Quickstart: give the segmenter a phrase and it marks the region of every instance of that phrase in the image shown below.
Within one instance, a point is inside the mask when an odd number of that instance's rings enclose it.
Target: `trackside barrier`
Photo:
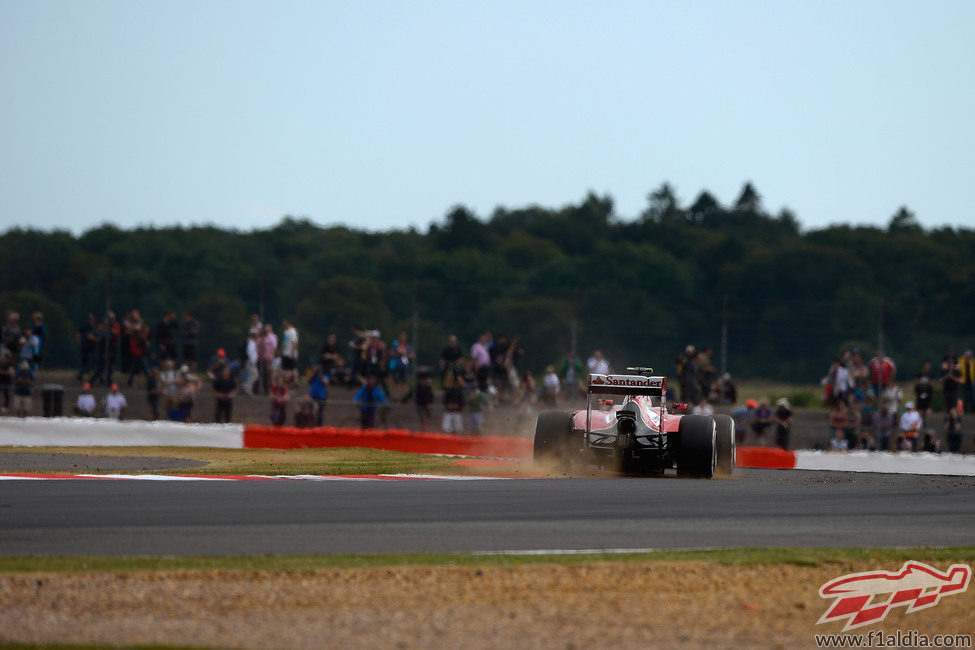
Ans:
[[[797,458],[795,452],[774,448],[752,447],[737,447],[735,463],[737,467],[778,469],[792,469],[796,467]]]
[[[164,421],[122,421],[94,418],[29,418],[0,418],[0,446],[163,446],[241,448],[243,444],[243,426],[238,424],[192,424]]]
[[[415,432],[395,429],[381,430],[363,430],[351,428],[324,427],[311,429],[249,425],[244,428],[244,448],[287,449],[337,447],[359,447],[425,454],[437,454],[499,458],[521,458],[531,456],[532,444],[531,439],[490,436],[480,437]]]

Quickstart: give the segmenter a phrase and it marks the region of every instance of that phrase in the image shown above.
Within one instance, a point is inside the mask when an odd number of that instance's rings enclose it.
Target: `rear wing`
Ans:
[[[666,377],[660,376],[634,375],[590,374],[588,379],[587,400],[586,435],[591,432],[592,394],[616,394],[657,397],[661,398],[659,402],[660,421],[662,424],[665,411]],[[627,368],[632,372],[642,372],[653,373],[650,368]]]
[[[642,395],[656,397],[663,397],[666,387],[666,378],[662,376],[618,375],[590,374],[588,384],[588,394],[611,394]]]

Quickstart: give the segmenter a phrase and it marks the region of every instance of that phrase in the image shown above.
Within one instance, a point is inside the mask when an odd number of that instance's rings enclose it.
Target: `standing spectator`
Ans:
[[[107,339],[105,365],[105,371],[104,382],[106,386],[114,383],[112,378],[120,345],[120,340],[122,329],[121,324],[117,321],[115,313],[111,310],[106,313],[105,319],[106,323],[105,330],[105,335]]]
[[[564,393],[567,398],[572,400],[585,395],[585,381],[582,360],[578,359],[574,350],[571,350],[561,364],[559,375],[561,379]]]
[[[559,378],[555,371],[554,365],[548,365],[543,378],[543,387],[542,400],[545,404],[553,407],[557,405],[561,387]]]
[[[921,449],[925,452],[932,453],[940,453],[940,442],[934,439],[933,431],[929,430],[925,432]]]
[[[941,367],[941,379],[946,411],[958,402],[961,383],[961,370],[956,360],[954,351],[950,348],[945,354],[942,360]]]
[[[110,419],[121,420],[122,411],[127,407],[127,402],[125,396],[119,392],[119,385],[112,383],[109,394],[105,396],[104,404],[106,417]]]
[[[20,342],[22,335],[20,324],[20,316],[18,312],[8,309],[5,313],[4,323],[0,332],[0,345],[11,351],[14,358],[18,357],[20,349]]]
[[[889,384],[883,391],[881,398],[882,407],[886,407],[889,412],[898,412],[900,408],[901,400],[903,397],[903,391],[895,384]]]
[[[251,332],[248,337],[245,349],[245,355],[246,359],[245,364],[244,377],[242,383],[245,394],[252,395],[255,391],[254,385],[259,381],[260,377],[258,369],[260,360],[261,336],[260,332]]]
[[[878,352],[877,356],[873,357],[868,365],[870,382],[873,387],[875,394],[880,395],[884,389],[894,382],[896,378],[896,366],[892,359]]]
[[[443,433],[463,433],[463,419],[462,415],[464,407],[464,381],[458,376],[450,387],[445,387],[443,399],[444,411],[442,426]],[[480,391],[480,386],[478,383],[478,388]]]
[[[11,388],[13,384],[15,369],[15,365],[12,352],[0,346],[0,391],[3,397],[3,403],[0,409],[0,414],[4,414],[9,411],[11,402]]]
[[[401,399],[401,403],[406,403],[412,398],[414,402],[419,420],[419,431],[429,431],[432,417],[430,408],[434,400],[434,396],[432,382],[429,372],[425,370],[418,370],[417,375],[417,385],[412,389]],[[454,382],[454,375],[452,370],[449,378]]]
[[[183,316],[183,322],[180,328],[180,334],[182,346],[182,360],[184,365],[188,365],[193,372],[197,367],[197,356],[199,333],[199,323],[195,317],[195,315],[188,311],[184,311]]]
[[[251,335],[257,334],[258,335],[262,335],[264,331],[264,328],[259,315],[255,313],[251,314],[248,329],[248,334]]]
[[[597,349],[587,361],[587,369],[590,374],[610,374],[610,367],[608,361],[603,356],[602,351]]]
[[[296,386],[299,384],[299,379],[297,362],[299,350],[299,339],[298,332],[289,319],[283,319],[282,325],[281,363],[283,374],[283,380]]]
[[[149,405],[152,422],[160,418],[160,401],[162,394],[161,374],[158,367],[153,367],[148,376],[146,382],[147,400]]]
[[[365,383],[367,350],[369,339],[366,332],[359,324],[353,325],[353,338],[349,341],[348,345],[350,352],[350,363],[352,375],[351,380]]]
[[[921,418],[912,401],[908,401],[905,405],[905,410],[900,419],[900,429],[904,437],[910,444],[913,451],[918,451],[918,435],[921,425]]]
[[[231,369],[227,359],[227,355],[224,348],[218,348],[215,356],[206,371],[207,377],[212,381],[218,378],[222,374],[223,368]]]
[[[747,424],[751,421],[754,410],[757,406],[757,402],[753,399],[747,399],[745,404],[732,409],[730,414],[734,424],[734,432],[736,445],[743,445],[745,441],[747,430]]]
[[[47,333],[47,329],[43,322],[43,313],[39,311],[33,311],[30,328],[37,341],[34,360],[36,364],[42,361],[42,354],[41,350]]]
[[[167,417],[172,420],[178,420],[179,416],[178,411],[180,387],[180,374],[176,371],[174,359],[167,359],[162,362],[162,371],[160,374],[161,390],[165,412]]]
[[[20,340],[20,347],[19,360],[28,362],[30,366],[32,373],[36,371],[36,362],[39,351],[39,340],[30,327],[24,329],[24,335]]]
[[[958,362],[959,368],[961,393],[964,407],[964,412],[969,413],[975,411],[975,358],[971,349],[969,349],[960,357]]]
[[[18,365],[17,370],[14,376],[14,390],[13,407],[14,415],[24,418],[32,413],[32,396],[34,384],[34,376],[30,369],[30,364],[26,361],[21,361]]]
[[[166,311],[161,320],[156,327],[156,339],[157,349],[160,360],[177,360],[175,337],[177,324],[177,318],[175,313],[171,311]]]
[[[845,361],[841,359],[838,363],[835,371],[835,375],[833,383],[833,401],[845,401],[847,396],[851,389],[850,382],[850,373]]]
[[[106,325],[104,320],[98,320],[93,333],[94,345],[93,353],[94,363],[94,369],[89,381],[94,385],[98,382],[105,382],[104,378],[106,370],[108,350],[108,338],[106,332]]]
[[[330,382],[330,376],[326,373],[321,365],[315,364],[313,373],[309,380],[309,388],[308,397],[313,401],[316,406],[316,415],[315,420],[318,427],[323,426],[324,416],[327,400],[327,389]]]
[[[481,391],[478,385],[474,384],[473,391],[467,404],[469,424],[469,429],[471,433],[476,435],[482,433],[484,424],[484,417],[485,411],[491,408],[493,402],[491,396],[485,391]]]
[[[767,428],[772,425],[772,411],[769,406],[767,398],[762,398],[754,412],[751,424],[751,428],[756,437],[759,446],[765,446],[765,440],[764,436]]]
[[[278,343],[277,336],[273,333],[273,328],[270,324],[266,324],[264,328],[264,336],[260,339],[258,365],[258,369],[261,391],[269,394],[270,379],[274,361],[277,353]]]
[[[343,359],[338,347],[336,334],[330,333],[327,337],[325,342],[320,349],[320,364],[323,374],[331,376],[336,368],[342,363]]]
[[[91,392],[91,384],[87,383],[83,383],[82,391],[77,398],[74,410],[75,415],[81,417],[94,417],[97,405],[95,397]]]
[[[510,355],[514,352],[516,342],[510,341],[506,334],[498,334],[487,347],[491,361],[490,380],[501,392],[517,388],[517,371],[509,373],[511,368]]]
[[[229,423],[232,419],[232,415],[233,399],[237,391],[237,384],[228,365],[224,365],[217,376],[213,379],[212,386],[216,400],[214,421],[218,423]]]
[[[80,361],[76,380],[81,381],[86,373],[92,370],[92,363],[97,341],[97,337],[95,332],[97,320],[94,314],[89,313],[87,317],[86,322],[79,327],[76,334],[76,338],[79,350]]]
[[[144,323],[141,317],[141,312],[137,309],[132,309],[123,316],[122,323],[121,346],[122,369],[123,373],[131,372],[132,354],[132,338],[138,335],[141,331]],[[130,380],[129,386],[132,385]]]
[[[448,338],[447,346],[442,350],[439,361],[442,380],[448,369],[454,370],[457,363],[463,358],[463,353],[459,345],[457,335],[451,334]]]
[[[289,392],[287,387],[284,382],[283,374],[279,371],[275,371],[272,375],[271,385],[269,391],[271,402],[271,409],[270,420],[272,425],[283,426],[286,421],[286,412],[289,399]]]
[[[366,377],[365,382],[355,394],[354,401],[360,410],[360,419],[362,429],[374,428],[375,424],[376,413],[379,406],[387,403],[386,397],[375,376],[370,375]]]
[[[927,416],[930,411],[933,394],[933,383],[932,371],[930,362],[924,362],[921,369],[916,378],[916,382],[914,386],[915,399],[916,405],[922,419],[922,426],[926,426],[926,422]]]
[[[413,348],[408,344],[406,332],[401,332],[391,346],[389,354],[389,367],[392,378],[393,385],[398,388],[399,393],[402,393],[404,388],[409,380],[412,373],[415,356]]]
[[[129,358],[130,370],[128,380],[128,387],[133,386],[133,381],[136,374],[141,373],[145,376],[148,383],[150,372],[148,357],[150,352],[149,345],[150,329],[148,325],[143,324],[137,331],[133,331],[128,335]]]
[[[200,379],[194,374],[190,370],[189,366],[185,364],[181,366],[179,374],[179,401],[177,407],[179,413],[182,421],[189,422],[194,422],[193,410],[195,403],[195,397],[201,386]]]
[[[478,386],[483,390],[487,390],[491,369],[491,357],[488,347],[492,340],[491,332],[485,331],[470,348],[470,356],[473,361],[474,370]]]
[[[948,451],[956,454],[961,453],[962,439],[962,417],[956,406],[947,409],[944,421],[944,428],[946,432]]]
[[[367,333],[365,349],[366,355],[364,371],[366,377],[372,376],[376,377],[378,383],[385,389],[385,380],[387,364],[387,348],[379,330],[372,330]]]
[[[784,450],[789,450],[791,426],[793,415],[790,404],[786,398],[782,398],[777,401],[777,407],[775,412],[776,436],[776,446]]]

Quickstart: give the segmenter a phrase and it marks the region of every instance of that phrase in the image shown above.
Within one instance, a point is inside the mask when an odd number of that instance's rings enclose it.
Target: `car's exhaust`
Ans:
[[[625,448],[630,446],[637,428],[636,425],[636,412],[624,409],[619,411],[616,415],[617,419],[617,443],[618,447]]]

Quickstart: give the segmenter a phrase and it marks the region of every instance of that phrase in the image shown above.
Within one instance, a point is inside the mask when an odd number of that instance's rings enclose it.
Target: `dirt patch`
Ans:
[[[830,603],[817,596],[820,584],[849,572],[899,568],[865,560],[812,567],[786,565],[733,567],[701,562],[599,563],[584,565],[533,565],[522,567],[402,567],[286,572],[196,571],[1,574],[0,579],[0,642],[199,645],[219,647],[286,648],[331,647],[354,648],[414,648],[437,647],[492,648],[527,647],[538,648],[709,647],[814,647],[814,634],[839,632],[840,624],[814,625]],[[972,592],[944,598],[936,607],[907,615],[898,607],[873,631],[917,630],[927,634],[975,634]]]

